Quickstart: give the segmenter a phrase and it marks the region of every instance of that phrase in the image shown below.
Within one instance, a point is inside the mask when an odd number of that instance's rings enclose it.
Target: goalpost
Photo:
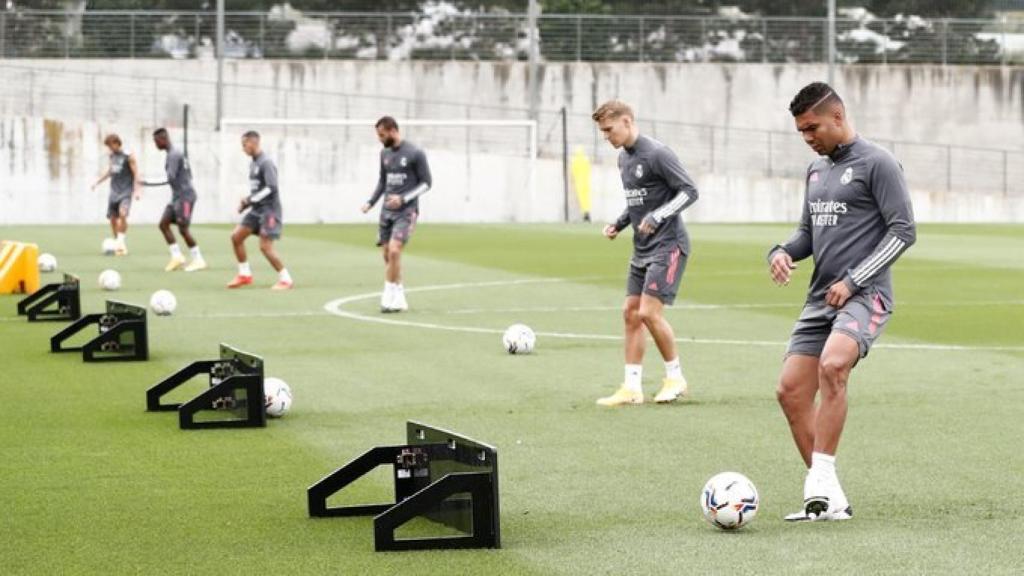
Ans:
[[[378,181],[380,144],[374,130],[375,119],[327,118],[234,118],[222,119],[218,180],[221,202],[232,203],[248,191],[248,158],[241,152],[240,137],[246,130],[260,131],[263,149],[277,162],[286,222],[361,222],[370,220],[358,210],[372,192]],[[421,211],[427,220],[450,222],[519,222],[557,220],[562,206],[538,192],[538,130],[536,121],[497,119],[397,119],[403,138],[423,149],[430,165],[434,185],[424,199]]]

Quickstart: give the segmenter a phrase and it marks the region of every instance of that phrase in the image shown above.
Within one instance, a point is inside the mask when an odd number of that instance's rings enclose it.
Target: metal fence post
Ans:
[[[378,53],[378,59],[387,59],[389,56],[389,50],[391,41],[393,34],[393,18],[391,14],[388,14],[386,21],[387,28],[386,35],[383,44],[383,54]]]
[[[194,17],[194,31],[195,45],[197,49],[201,44],[200,17],[200,14],[196,13]]]
[[[951,191],[952,170],[952,145],[946,145],[947,158],[946,159],[946,191],[949,192]]]
[[[1008,176],[1008,151],[1003,149],[1002,154],[1003,180],[1003,195],[1007,197],[1009,193]]]
[[[1006,67],[1007,63],[1007,31],[1008,25],[1007,16],[1004,14],[1001,19],[1002,27],[1001,34],[1002,38],[1001,47],[1001,65]]]
[[[133,11],[130,16],[130,30],[129,45],[130,43],[129,52],[130,58],[135,59],[135,14]]]
[[[638,61],[643,62],[644,60],[644,44],[645,42],[644,37],[645,31],[644,22],[644,18],[641,16],[638,20]]]
[[[949,19],[943,19],[942,44],[942,48],[941,52],[942,56],[942,65],[946,66],[948,62],[948,29]]]
[[[577,14],[577,61],[583,60],[583,16]],[[1006,35],[1004,32],[1004,38]]]
[[[265,58],[267,53],[266,48],[266,38],[265,40],[266,32],[266,13],[261,13],[259,20],[259,42],[260,52],[261,58]]]
[[[0,59],[5,58],[6,54],[5,49],[6,17],[6,12],[0,12]]]
[[[888,20],[883,20],[883,32],[882,61],[883,65],[888,65],[889,34],[889,30],[888,28],[889,24]]]
[[[762,63],[768,63],[768,33],[767,18],[763,17],[761,21],[762,25]]]

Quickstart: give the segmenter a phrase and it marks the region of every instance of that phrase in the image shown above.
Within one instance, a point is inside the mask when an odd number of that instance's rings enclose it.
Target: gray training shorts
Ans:
[[[686,266],[687,257],[682,253],[681,249],[677,247],[671,251],[656,255],[641,262],[631,259],[627,281],[627,296],[636,296],[644,294],[656,297],[665,305],[670,305],[674,302],[680,286],[682,276]]]
[[[107,218],[127,217],[129,214],[132,202],[132,198],[130,195],[124,197],[116,198],[112,198],[108,200]]]
[[[241,225],[249,229],[254,234],[274,240],[280,239],[283,226],[280,215],[273,208],[253,208],[244,216]]]
[[[401,212],[394,212],[388,211],[382,212],[379,223],[379,234],[377,246],[385,246],[392,240],[396,240],[400,242],[404,245],[408,243],[415,228],[418,217],[418,213],[415,209]]]
[[[866,357],[872,345],[881,334],[891,315],[892,304],[871,286],[851,297],[842,308],[837,309],[822,302],[810,302],[806,303],[794,327],[787,350],[787,356],[795,354],[819,357],[829,336],[834,332],[841,332],[853,338],[858,344],[861,358]]]

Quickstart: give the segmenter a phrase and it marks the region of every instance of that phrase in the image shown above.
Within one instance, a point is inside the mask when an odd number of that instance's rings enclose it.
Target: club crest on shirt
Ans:
[[[844,172],[841,177],[840,182],[844,185],[848,184],[852,181],[853,177],[853,172],[852,167],[848,167]]]
[[[642,164],[637,164],[634,171],[636,178],[642,178],[644,173]]]
[[[406,157],[401,157],[400,160],[400,166],[402,167],[406,167],[408,162]]]

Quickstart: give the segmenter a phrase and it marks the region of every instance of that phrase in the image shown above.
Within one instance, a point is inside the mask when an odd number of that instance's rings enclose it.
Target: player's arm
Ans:
[[[779,285],[787,285],[790,280],[792,271],[798,267],[796,263],[811,256],[813,252],[812,235],[812,225],[810,212],[805,188],[805,193],[800,223],[795,231],[785,243],[773,246],[768,253],[769,271],[774,282]],[[808,174],[805,178],[809,177],[812,168],[808,168]]]
[[[260,169],[263,174],[263,185],[259,190],[252,191],[250,195],[242,199],[240,211],[269,197],[278,193],[278,176],[276,166],[273,162],[267,161]]]
[[[628,206],[619,217],[612,223],[605,226],[602,233],[609,239],[615,239],[620,232],[626,228],[630,223],[629,211]]]
[[[374,192],[362,207],[362,212],[365,213],[369,211],[377,202],[384,193],[386,180],[386,175],[383,160],[380,164],[380,169],[378,182]]]
[[[142,192],[142,185],[143,183],[139,176],[139,172],[136,158],[134,154],[130,154],[128,158],[129,166],[132,172],[133,184],[133,191],[135,200],[141,200]]]
[[[909,192],[907,188],[902,168],[896,160],[887,155],[875,164],[870,174],[870,184],[872,193],[879,208],[887,229],[886,234],[874,249],[871,254],[847,272],[842,281],[852,295],[869,285],[879,275],[889,268],[916,240],[916,227]]]
[[[638,230],[643,233],[650,234],[665,221],[678,216],[684,210],[698,200],[699,193],[693,180],[688,174],[675,154],[671,149],[664,147],[656,157],[652,167],[658,175],[664,179],[668,187],[676,192],[675,196],[665,204],[646,215]]]
[[[109,166],[98,179],[94,183],[91,187],[91,190],[95,190],[97,187],[111,176],[111,171]]]
[[[169,155],[166,165],[166,180],[162,182],[143,181],[143,186],[150,186],[148,187],[168,185],[175,179],[179,171],[184,160],[184,157],[179,155]]]
[[[402,204],[406,204],[425,194],[431,189],[432,183],[432,175],[425,154],[420,149],[415,161],[415,165],[418,184],[410,191],[405,194],[401,197]]]

